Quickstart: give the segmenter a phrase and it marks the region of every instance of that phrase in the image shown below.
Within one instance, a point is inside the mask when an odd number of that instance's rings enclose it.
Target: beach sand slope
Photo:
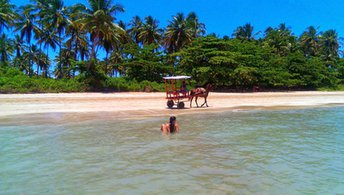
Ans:
[[[165,93],[122,92],[118,93],[68,93],[46,94],[0,94],[0,117],[5,116],[21,114],[52,113],[79,113],[102,112],[118,112],[120,116],[141,116],[154,115],[177,114],[208,111],[218,111],[232,109],[268,109],[294,107],[300,107],[319,106],[335,104],[344,104],[344,92],[276,92],[246,93],[222,93],[210,92],[208,99],[209,108],[196,108],[196,103],[193,103],[193,108],[189,109],[189,102],[185,102],[186,109],[179,110],[177,109],[168,109],[166,105]],[[199,97],[199,106],[203,103],[204,99]]]

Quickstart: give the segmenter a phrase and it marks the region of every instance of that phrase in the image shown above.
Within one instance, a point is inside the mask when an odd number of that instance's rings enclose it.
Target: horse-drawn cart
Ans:
[[[186,80],[192,78],[189,76],[171,76],[167,77],[163,77],[163,78],[165,82],[166,95],[167,103],[168,108],[172,108],[175,105],[177,105],[177,108],[181,109],[185,106],[184,102],[186,102],[190,100],[190,94],[189,92],[186,88]]]

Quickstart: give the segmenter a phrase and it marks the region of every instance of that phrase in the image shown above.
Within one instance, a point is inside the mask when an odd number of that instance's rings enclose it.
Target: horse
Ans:
[[[193,89],[190,91],[190,109],[192,106],[192,101],[195,96],[195,101],[198,108],[199,106],[197,101],[198,97],[202,97],[206,100],[204,102],[201,106],[202,108],[205,103],[208,108],[207,99],[208,95],[211,89],[212,89],[212,85],[207,83],[206,88],[200,87]]]

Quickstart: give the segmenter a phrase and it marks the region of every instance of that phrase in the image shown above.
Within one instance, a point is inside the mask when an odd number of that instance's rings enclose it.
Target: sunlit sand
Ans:
[[[211,92],[208,99],[209,107],[197,108],[195,103],[193,103],[193,108],[189,109],[189,102],[186,102],[186,109],[179,110],[177,109],[168,109],[166,105],[165,93],[153,93],[131,92],[123,93],[71,93],[49,94],[1,94],[0,99],[1,111],[0,116],[4,116],[20,114],[47,113],[54,113],[58,112],[65,113],[71,113],[114,112],[118,113],[118,117],[142,116],[155,115],[178,114],[211,111],[218,111],[232,109],[272,109],[278,107],[296,107],[318,106],[332,104],[344,104],[344,92],[300,92],[248,93],[221,93]],[[198,99],[199,104],[203,103],[203,98]]]

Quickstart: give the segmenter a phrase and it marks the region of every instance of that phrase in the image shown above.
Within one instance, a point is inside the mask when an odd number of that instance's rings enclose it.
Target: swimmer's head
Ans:
[[[170,119],[170,123],[174,123],[176,121],[176,117],[175,116],[171,116]]]

